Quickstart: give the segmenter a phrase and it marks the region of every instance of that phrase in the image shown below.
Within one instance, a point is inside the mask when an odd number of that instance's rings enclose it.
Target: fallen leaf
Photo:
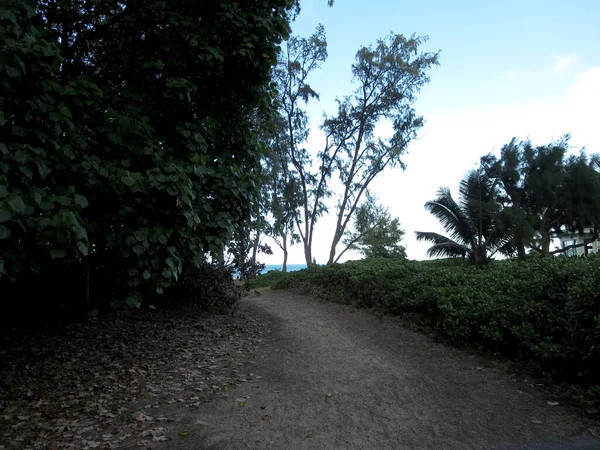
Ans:
[[[559,402],[553,401],[549,401],[546,403],[550,406],[558,406],[559,404]]]
[[[148,421],[152,421],[153,420],[152,417],[149,416],[140,411],[136,411],[133,415],[133,419],[140,422]]]
[[[191,433],[188,431],[182,431],[178,433],[180,434],[179,435],[183,437],[187,436]]]

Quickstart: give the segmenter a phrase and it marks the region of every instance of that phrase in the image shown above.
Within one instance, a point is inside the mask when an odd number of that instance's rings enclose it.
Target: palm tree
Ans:
[[[428,252],[428,257],[459,257],[466,258],[478,267],[486,265],[496,253],[509,255],[513,253],[511,232],[503,228],[500,218],[500,207],[497,186],[487,175],[480,170],[473,170],[461,181],[459,190],[460,198],[458,204],[453,198],[448,188],[441,188],[436,199],[425,204],[425,208],[438,219],[448,234],[447,236],[432,232],[416,232],[417,241],[427,241],[433,243]]]

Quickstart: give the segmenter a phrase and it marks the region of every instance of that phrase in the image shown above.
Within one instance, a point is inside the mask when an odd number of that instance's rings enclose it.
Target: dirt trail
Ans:
[[[380,320],[364,311],[333,304],[325,304],[293,293],[267,290],[262,296],[248,298],[242,301],[242,313],[267,322],[270,332],[253,365],[245,368],[252,381],[230,390],[226,395],[202,406],[187,418],[189,435],[163,445],[170,449],[502,449],[599,449],[600,440],[594,438],[588,424],[568,412],[561,406],[549,406],[542,394],[522,382],[516,382],[502,367],[491,360],[433,342],[426,336],[410,331],[394,320]]]

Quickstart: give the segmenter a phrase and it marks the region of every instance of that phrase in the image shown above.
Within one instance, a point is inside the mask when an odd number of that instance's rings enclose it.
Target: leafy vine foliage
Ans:
[[[160,294],[189,271],[206,263],[206,253],[223,248],[238,223],[246,221],[256,194],[262,152],[256,140],[255,118],[271,115],[270,69],[277,59],[278,44],[288,36],[290,15],[295,3],[289,0],[219,1],[171,0],[7,0],[0,7],[0,290],[6,295],[30,291],[60,292],[58,302],[105,301],[137,305],[148,296]],[[52,303],[46,294],[38,303]]]

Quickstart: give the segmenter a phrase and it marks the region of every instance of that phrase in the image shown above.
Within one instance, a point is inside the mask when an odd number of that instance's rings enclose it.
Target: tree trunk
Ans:
[[[311,267],[313,265],[312,256],[312,250],[309,242],[304,241],[304,250],[306,263],[307,267]]]
[[[514,240],[517,251],[517,256],[519,261],[522,261],[526,259],[526,253],[524,241],[524,232],[522,228],[523,227],[518,227],[515,233],[515,235]]]
[[[335,234],[331,245],[329,259],[327,265],[331,265],[335,263],[335,257],[337,244],[339,243],[343,235],[338,229]]]
[[[285,273],[287,272],[287,264],[288,254],[287,243],[287,239],[284,239],[283,244],[284,260],[283,258],[282,272]]]
[[[550,252],[550,245],[551,241],[550,234],[550,230],[549,230],[544,227],[543,226],[540,230],[541,236],[541,257],[545,257],[549,256]]]
[[[526,253],[524,245],[522,243],[518,243],[516,244],[517,250],[517,254],[519,262],[520,261],[524,261],[526,258]]]
[[[212,254],[212,256],[216,262],[217,262],[219,267],[224,267],[225,263],[225,254],[224,256],[225,248],[221,247],[216,253]]]
[[[252,253],[251,264],[250,269],[248,275],[248,279],[255,279],[257,275],[256,270],[256,262],[258,250],[258,248],[260,241],[260,234],[258,231],[255,240],[253,244]]]

